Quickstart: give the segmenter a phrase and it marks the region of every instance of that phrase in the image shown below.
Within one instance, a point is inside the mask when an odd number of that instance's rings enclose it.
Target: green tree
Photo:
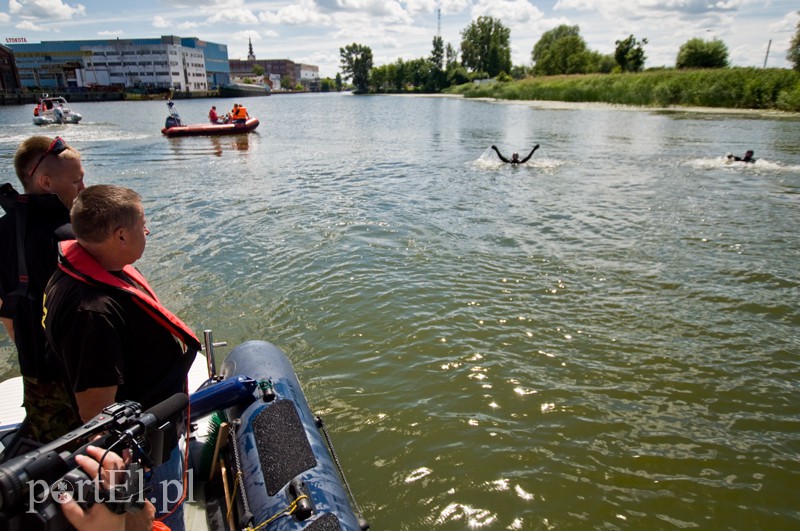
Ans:
[[[392,65],[389,71],[389,81],[394,90],[398,92],[403,91],[407,82],[406,77],[406,69],[404,61],[400,58]]]
[[[407,81],[414,87],[415,91],[419,91],[427,88],[427,83],[430,78],[431,67],[431,63],[427,60],[423,58],[418,58],[406,62],[405,65]]]
[[[431,66],[427,86],[427,90],[437,92],[446,86],[445,61],[445,49],[443,39],[438,35],[433,38],[433,46],[430,59]]]
[[[432,46],[433,44],[430,60],[434,68],[438,69],[440,71],[444,69],[445,50],[444,43],[443,39],[439,35],[434,36]]]
[[[463,66],[474,71],[485,71],[491,78],[503,71],[507,72],[511,69],[510,32],[498,19],[486,16],[481,16],[462,31],[461,53]]]
[[[340,73],[337,73],[335,79],[335,83],[336,91],[339,92],[342,90],[343,86],[343,82],[342,77]]]
[[[373,59],[372,50],[367,46],[354,43],[339,49],[341,60],[340,65],[344,79],[352,79],[353,84],[358,92],[366,92],[369,87],[369,75],[373,65]]]
[[[693,38],[682,45],[679,50],[676,60],[676,68],[724,68],[729,65],[728,56],[728,49],[722,40],[714,39],[710,41],[706,41],[700,38]]]
[[[445,68],[447,71],[458,66],[458,53],[450,43],[446,44],[445,53],[446,57],[445,62]]]
[[[631,34],[628,38],[615,41],[616,47],[614,57],[617,63],[623,72],[639,72],[643,70],[646,58],[643,47],[649,42],[646,38],[639,41]]]
[[[589,70],[591,57],[586,43],[579,33],[579,26],[560,25],[552,30],[546,31],[535,45],[532,51],[532,59],[534,63],[534,73],[541,75],[551,75],[585,73]]]
[[[563,24],[559,26],[542,34],[542,35],[535,45],[532,51],[532,60],[535,64],[542,59],[556,44],[560,39],[573,36],[580,36],[580,30],[578,25],[572,26]]]
[[[790,44],[786,57],[789,62],[793,65],[793,69],[800,72],[800,20],[799,20],[796,28],[796,32]]]
[[[293,79],[287,75],[285,75],[281,77],[280,85],[282,89],[291,90],[293,86]]]
[[[619,68],[613,54],[602,54],[599,52],[591,50],[587,52],[588,63],[587,68],[587,73],[609,73],[613,72],[615,68]]]
[[[447,81],[449,85],[459,85],[470,82],[469,74],[466,69],[462,66],[456,63],[453,67],[448,69],[447,74]]]
[[[386,84],[386,80],[388,76],[389,65],[384,65],[375,67],[370,71],[370,87],[372,91],[377,92],[381,92]]]
[[[264,75],[265,71],[264,67],[260,65],[256,64],[253,67],[252,71],[255,76],[259,77]]]
[[[514,65],[509,73],[513,79],[518,80],[524,79],[528,75],[529,71],[528,67],[524,66]]]

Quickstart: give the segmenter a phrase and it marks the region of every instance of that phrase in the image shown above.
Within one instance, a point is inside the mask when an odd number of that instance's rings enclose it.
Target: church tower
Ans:
[[[249,39],[249,52],[247,58],[249,60],[253,61],[256,59],[253,51],[252,42],[250,38]]]

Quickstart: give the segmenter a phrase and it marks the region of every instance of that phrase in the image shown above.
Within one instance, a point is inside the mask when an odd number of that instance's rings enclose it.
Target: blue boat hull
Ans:
[[[356,513],[318,421],[311,411],[290,361],[275,345],[261,341],[249,341],[234,348],[220,367],[219,373],[226,381],[250,377],[258,383],[255,400],[226,408],[225,413],[229,423],[237,418],[240,423],[235,430],[235,450],[228,445],[226,460],[230,485],[236,482],[235,462],[241,463],[235,511],[239,525],[247,524],[256,527],[271,519],[276,518],[265,528],[271,531],[324,530],[360,531],[369,527]],[[294,508],[291,515],[276,516]]]

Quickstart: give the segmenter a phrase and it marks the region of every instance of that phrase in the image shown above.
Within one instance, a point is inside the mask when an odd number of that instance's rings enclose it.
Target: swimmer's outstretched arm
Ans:
[[[510,163],[511,161],[506,158],[499,152],[498,148],[494,145],[491,146],[491,147],[497,154],[502,161],[506,163]]]
[[[523,159],[519,162],[522,163],[524,163],[528,161],[533,155],[536,150],[540,147],[539,144],[536,144],[533,148],[531,152]]]

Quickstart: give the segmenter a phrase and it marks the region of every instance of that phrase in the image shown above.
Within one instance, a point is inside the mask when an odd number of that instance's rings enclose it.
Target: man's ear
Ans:
[[[127,235],[126,231],[124,227],[120,227],[115,230],[113,234],[114,238],[114,241],[123,244],[125,244],[127,240]]]
[[[52,180],[49,174],[42,174],[36,177],[36,188],[45,192],[50,193],[52,192]]]

